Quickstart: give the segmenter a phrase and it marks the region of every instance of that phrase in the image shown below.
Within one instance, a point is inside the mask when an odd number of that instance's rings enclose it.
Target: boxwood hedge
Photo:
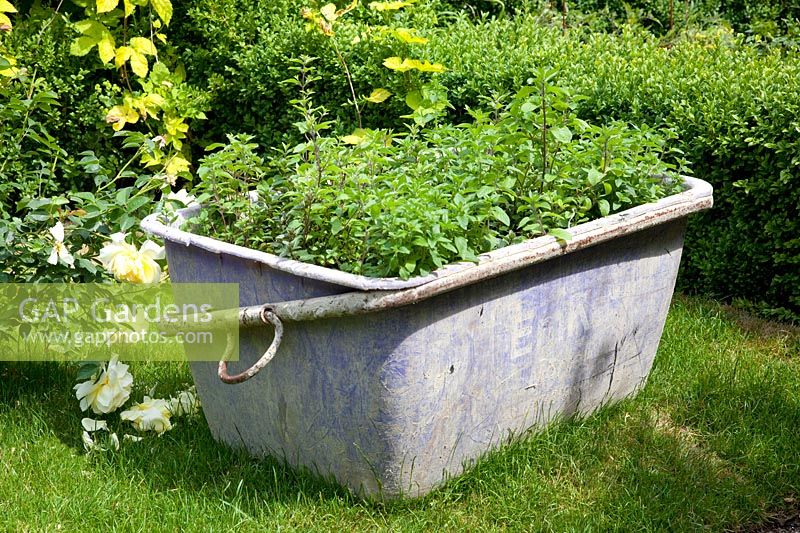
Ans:
[[[789,49],[752,45],[723,26],[703,31],[690,31],[668,42],[640,28],[626,27],[615,33],[592,33],[576,28],[563,35],[558,26],[542,24],[539,15],[493,18],[451,15],[427,6],[402,16],[402,24],[417,28],[431,40],[424,50],[425,58],[443,63],[449,69],[439,78],[449,90],[453,119],[458,120],[468,106],[478,105],[480,95],[517,88],[541,66],[558,67],[560,83],[585,96],[578,112],[589,120],[617,119],[671,128],[678,135],[673,145],[692,162],[696,175],[716,186],[716,209],[693,220],[688,235],[686,257],[681,282],[685,289],[725,298],[743,297],[760,303],[787,319],[800,312],[800,104],[800,55]],[[267,7],[238,0],[197,0],[189,11],[180,37],[194,44],[184,58],[197,84],[206,79],[219,109],[213,120],[212,136],[233,130],[253,133],[262,144],[275,145],[292,135],[291,90],[280,82],[287,77],[289,59],[303,53],[320,56],[319,68],[326,81],[319,100],[340,119],[343,132],[353,127],[346,107],[347,88],[327,42],[304,31],[296,10],[277,3]],[[397,53],[392,44],[353,43],[352,37],[365,29],[369,14],[339,26],[344,54],[348,57],[357,91],[367,95],[372,87],[391,86],[397,76],[381,66],[381,59]],[[404,111],[402,102],[392,98],[386,107],[368,107],[366,121],[371,126],[397,127],[396,117]]]

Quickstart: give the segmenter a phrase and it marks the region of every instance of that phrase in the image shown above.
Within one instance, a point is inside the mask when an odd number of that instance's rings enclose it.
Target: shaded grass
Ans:
[[[72,394],[73,368],[64,364],[0,364],[0,530],[129,530],[168,531],[180,529],[261,531],[266,530],[661,530],[728,529],[762,521],[787,498],[800,493],[800,363],[798,330],[751,318],[709,301],[679,298],[673,304],[650,382],[636,398],[610,406],[583,420],[566,420],[487,455],[466,473],[422,499],[380,504],[359,501],[335,485],[272,460],[255,460],[215,443],[202,419],[192,422],[181,421],[173,431],[107,455],[84,455],[78,427],[81,416]],[[159,396],[184,388],[191,376],[179,363],[137,363],[132,366],[138,388],[132,396],[138,399],[156,382]]]

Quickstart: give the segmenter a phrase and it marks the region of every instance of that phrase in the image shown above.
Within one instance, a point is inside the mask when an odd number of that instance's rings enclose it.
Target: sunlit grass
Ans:
[[[337,486],[269,460],[255,460],[215,443],[202,419],[192,422],[181,420],[173,431],[109,454],[86,456],[81,445],[79,426],[81,416],[72,392],[74,368],[66,364],[0,363],[0,530],[183,530],[404,530],[658,530],[725,529],[763,520],[767,513],[784,505],[784,498],[800,494],[800,332],[781,325],[757,320],[709,302],[680,298],[674,302],[650,382],[638,397],[607,408],[584,420],[567,420],[488,455],[471,470],[422,499],[380,505],[359,501]],[[181,363],[133,363],[137,400],[155,384],[157,395],[166,396],[185,387],[192,379]]]

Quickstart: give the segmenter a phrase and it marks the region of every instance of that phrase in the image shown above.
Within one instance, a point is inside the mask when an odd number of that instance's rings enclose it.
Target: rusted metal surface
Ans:
[[[263,325],[271,325],[274,329],[274,336],[270,345],[257,362],[241,373],[231,376],[228,372],[228,363],[226,356],[218,364],[218,375],[221,381],[227,384],[240,384],[252,378],[270,362],[277,353],[280,346],[283,335],[283,326],[280,320],[275,314],[264,308],[263,307],[258,316]],[[226,354],[234,344],[229,334],[227,341]]]

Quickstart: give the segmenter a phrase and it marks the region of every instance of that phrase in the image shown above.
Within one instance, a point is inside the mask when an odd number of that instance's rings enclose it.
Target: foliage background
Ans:
[[[674,2],[673,29],[669,28],[668,0],[618,1],[586,0],[570,2],[569,31],[561,32],[560,3],[530,0],[500,2],[431,0],[388,17],[360,9],[338,27],[338,41],[350,65],[357,93],[367,95],[374,86],[400,90],[398,78],[380,64],[383,58],[405,52],[398,41],[353,43],[371,26],[387,22],[415,28],[432,41],[419,51],[449,68],[440,78],[449,91],[452,121],[467,120],[466,108],[480,105],[480,95],[513,90],[544,65],[559,69],[558,82],[585,97],[577,110],[579,117],[598,121],[617,119],[670,128],[678,135],[673,143],[692,163],[696,176],[714,184],[716,208],[691,220],[680,283],[684,289],[726,299],[746,298],[768,315],[795,320],[800,312],[800,193],[798,182],[800,145],[797,30],[800,6],[780,1],[700,0],[687,3]],[[303,53],[316,56],[324,84],[316,96],[337,121],[339,133],[352,131],[352,113],[346,105],[348,92],[328,39],[304,30],[298,4],[288,1],[188,0],[175,2],[175,15],[169,31],[170,53],[185,68],[188,82],[209,98],[208,118],[191,131],[191,147],[197,157],[209,143],[224,141],[228,133],[250,133],[265,151],[297,141],[290,101],[295,95],[285,81],[291,59]],[[20,2],[13,32],[6,37],[7,45],[39,78],[35,93],[52,95],[52,102],[40,102],[30,113],[44,142],[28,138],[18,151],[11,150],[26,112],[11,106],[12,96],[22,101],[30,87],[14,83],[3,89],[0,104],[2,155],[8,162],[0,174],[4,219],[21,215],[16,203],[25,193],[53,194],[94,188],[94,177],[80,163],[84,152],[91,149],[103,168],[117,169],[127,157],[118,140],[111,137],[102,117],[117,96],[111,81],[113,73],[67,53],[75,33],[61,17],[42,30],[55,2]],[[402,100],[394,97],[381,106],[366,106],[364,120],[373,127],[403,127],[395,117],[407,112]],[[67,20],[75,18],[74,7],[61,8]]]

